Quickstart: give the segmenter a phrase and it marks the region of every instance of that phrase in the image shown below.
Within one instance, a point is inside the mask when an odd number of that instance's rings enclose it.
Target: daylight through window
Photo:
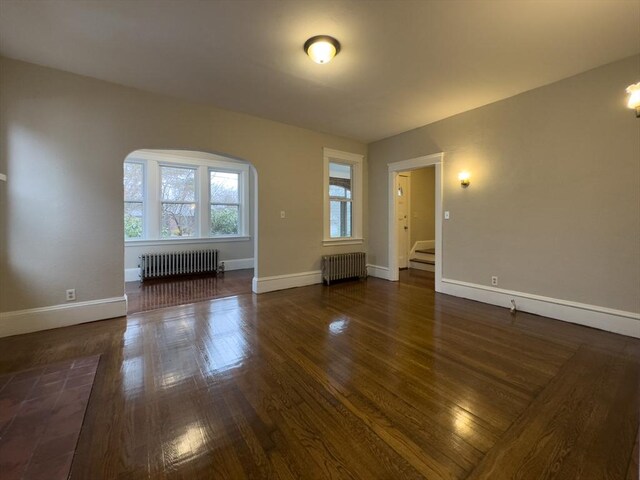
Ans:
[[[364,157],[361,155],[324,148],[324,169],[325,173],[324,188],[325,205],[324,210],[324,245],[339,243],[362,243],[362,173]]]
[[[124,227],[125,241],[226,237],[231,236],[246,236],[248,232],[248,165],[232,162],[208,160],[199,158],[173,157],[169,155],[139,151],[131,155],[124,164]]]

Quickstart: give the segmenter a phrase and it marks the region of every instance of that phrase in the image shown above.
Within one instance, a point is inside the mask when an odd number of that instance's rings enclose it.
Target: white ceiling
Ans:
[[[65,0],[0,0],[0,54],[6,56],[165,94],[169,94],[312,129],[367,141],[387,137],[572,75],[640,52],[640,0],[444,0],[438,1],[214,0],[175,0],[99,1]],[[317,65],[304,55],[302,45],[308,37],[318,34],[331,34],[342,42],[342,52],[328,65]]]

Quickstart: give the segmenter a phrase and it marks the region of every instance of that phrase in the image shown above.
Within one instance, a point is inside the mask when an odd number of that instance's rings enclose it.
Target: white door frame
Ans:
[[[407,222],[406,220],[407,228],[406,233],[408,237],[407,244],[407,251],[405,252],[406,260],[406,266],[405,268],[409,267],[409,254],[412,248],[411,241],[411,195],[411,171],[404,171],[402,172],[398,172],[397,176],[403,175],[407,177],[407,189],[405,193],[407,201]],[[397,202],[398,198],[397,194],[394,196],[394,200]],[[394,189],[395,187],[397,192],[397,186],[394,185]],[[395,208],[397,209],[397,203]]]
[[[398,236],[397,238],[396,217],[395,186],[398,173],[404,171],[409,171],[431,166],[435,166],[435,239],[436,243],[435,278],[435,292],[442,292],[442,260],[443,254],[442,231],[442,220],[443,216],[442,207],[442,173],[444,153],[438,153],[388,164],[388,204],[389,208],[388,223],[388,261],[389,265],[388,280],[393,281],[399,281],[399,273],[397,251]]]

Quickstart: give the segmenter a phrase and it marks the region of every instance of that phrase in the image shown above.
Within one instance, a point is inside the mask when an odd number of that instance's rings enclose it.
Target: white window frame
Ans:
[[[173,243],[202,243],[250,240],[249,168],[248,164],[226,160],[222,157],[211,154],[181,155],[177,153],[159,152],[139,150],[133,153],[125,159],[125,163],[142,163],[144,171],[143,230],[143,239],[125,239],[125,245],[155,245]],[[196,210],[196,236],[161,238],[161,206],[163,202],[161,197],[160,166],[196,168]],[[239,230],[238,235],[224,235],[210,236],[210,198],[209,171],[233,172],[239,174],[239,195],[240,199]]]
[[[323,241],[323,246],[344,245],[359,244],[363,243],[363,170],[364,156],[362,155],[327,148],[323,148],[324,168],[324,187],[323,192],[324,218]],[[352,228],[350,237],[331,238],[330,234],[330,214],[329,177],[329,163],[338,163],[348,165],[352,167]]]
[[[248,220],[247,207],[249,202],[248,187],[248,166],[247,169],[247,175],[235,168],[224,168],[209,166],[206,173],[207,179],[207,223],[208,227],[207,232],[210,232],[211,228],[210,210],[212,205],[238,205],[239,219],[238,234],[234,235],[218,235],[209,238],[227,238],[240,235],[248,231]],[[214,203],[210,196],[210,172],[234,173],[239,174],[238,185],[238,199],[240,203],[237,204],[233,203],[226,204],[222,203]]]
[[[146,162],[133,159],[129,161],[124,162],[134,164],[141,165],[142,169],[142,176],[143,180],[142,189],[142,198],[141,202],[128,200],[123,198],[123,206],[127,203],[142,203],[142,237],[138,238],[127,238],[125,235],[125,242],[134,241],[141,241],[145,239],[148,230],[147,223],[147,180],[146,182],[147,174],[147,169]]]
[[[159,223],[160,221],[160,230],[158,233],[158,239],[165,240],[169,239],[174,240],[180,240],[184,238],[202,238],[201,212],[202,208],[200,204],[202,189],[202,182],[200,176],[199,165],[190,165],[182,163],[168,162],[163,161],[154,166],[158,172],[158,207],[160,214]],[[162,237],[162,204],[183,205],[195,204],[195,218],[194,235],[182,237]],[[194,170],[194,184],[195,189],[193,201],[170,201],[162,199],[162,178],[161,171],[162,167],[175,168],[180,168]]]

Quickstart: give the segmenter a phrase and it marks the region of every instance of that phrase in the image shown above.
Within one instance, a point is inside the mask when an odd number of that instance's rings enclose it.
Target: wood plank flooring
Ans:
[[[127,282],[125,288],[128,299],[128,314],[142,312],[171,306],[182,305],[212,299],[251,293],[251,285],[253,274],[253,269],[238,270],[228,271],[221,275],[192,276],[161,279],[157,280],[151,279],[144,282]]]
[[[511,316],[509,310],[433,293],[433,273],[407,269],[398,284],[375,279],[323,287],[319,285],[260,295],[245,294],[50,331],[0,339],[0,373],[85,355],[102,354],[71,472],[71,479],[239,479],[244,478],[481,479],[638,479],[638,427],[640,415],[640,340],[523,313]]]

